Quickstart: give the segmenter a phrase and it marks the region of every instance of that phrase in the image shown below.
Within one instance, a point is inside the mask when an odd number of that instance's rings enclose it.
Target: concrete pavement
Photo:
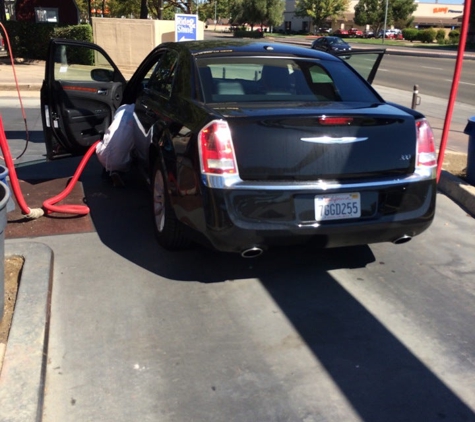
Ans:
[[[71,266],[75,266],[81,271],[86,270],[77,262],[81,262],[81,253],[77,251],[67,251],[71,242],[78,242],[80,248],[97,247],[103,240],[120,234],[108,233],[99,239],[96,233],[86,233],[76,237],[66,235],[56,236],[51,242],[53,249],[34,238],[22,239],[7,239],[5,243],[6,255],[24,255],[25,262],[15,315],[5,356],[4,366],[0,376],[0,421],[34,421],[42,413],[43,397],[49,342],[53,341],[61,350],[61,339],[50,339],[50,302],[60,298],[59,293],[52,294],[53,266],[55,271],[58,293],[62,288],[60,284],[62,271],[66,272]],[[474,189],[462,181],[443,172],[440,184],[441,191],[458,203],[471,214],[475,215]],[[29,98],[37,98],[44,71],[43,62],[20,64],[16,67],[18,82],[22,95]],[[421,111],[427,115],[432,125],[440,131],[446,107],[446,101],[442,99],[422,97]],[[99,195],[107,195],[107,190],[98,187],[97,177],[98,167],[94,161],[84,175],[93,194],[89,196],[91,204],[104,205],[104,200]],[[15,85],[11,66],[4,63],[0,65],[0,98],[15,95]],[[386,100],[409,105],[411,100],[408,93],[382,87],[375,87]],[[62,177],[74,170],[78,160],[73,159],[50,165],[51,177]],[[463,141],[467,139],[467,135],[463,134],[464,118],[451,125],[449,144],[463,145]],[[19,170],[20,176],[39,179],[45,175],[38,174],[38,169],[43,167],[43,163],[34,163],[25,160]],[[120,265],[120,260],[105,251],[101,251],[95,259],[110,260]],[[111,272],[118,278],[118,270],[104,268],[103,272],[98,274],[106,280],[111,278]],[[33,145],[33,156],[40,157],[44,152],[44,146],[39,142]],[[465,105],[458,105],[461,114],[468,113],[475,114],[475,110]],[[35,129],[40,130],[40,121],[37,115],[33,117]],[[54,321],[56,328],[74,329],[60,326],[67,322]],[[94,259],[94,254],[87,250],[87,259]],[[103,217],[100,207],[96,207],[94,212]],[[60,260],[53,265],[55,254],[61,256]],[[463,154],[465,151],[452,151]],[[147,245],[152,241],[148,238]]]

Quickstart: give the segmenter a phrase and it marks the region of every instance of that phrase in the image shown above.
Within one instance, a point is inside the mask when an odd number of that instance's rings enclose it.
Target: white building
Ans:
[[[437,3],[417,3],[418,7],[414,14],[414,25],[419,28],[428,28],[428,27],[453,29],[461,27],[461,20],[464,9],[464,5],[445,4]],[[306,33],[313,32],[314,29],[310,18],[301,18],[295,16],[295,8],[296,0],[286,0],[286,8],[284,14],[284,22],[280,27],[276,27],[276,30],[280,30],[300,32]],[[333,30],[340,29],[348,29],[356,26],[353,21],[354,17],[354,7],[358,4],[358,0],[352,0],[347,10],[344,15],[333,22],[329,21],[327,26],[331,26]],[[360,27],[361,30],[370,29],[365,27]]]

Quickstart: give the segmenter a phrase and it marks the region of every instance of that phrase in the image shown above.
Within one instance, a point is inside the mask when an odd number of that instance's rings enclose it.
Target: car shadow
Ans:
[[[325,264],[314,266],[314,275],[310,278],[308,269],[297,267],[284,271],[278,264],[269,275],[260,279],[263,285],[317,359],[322,365],[361,419],[367,422],[398,422],[403,421],[420,422],[442,420],[464,421],[475,420],[475,414],[449,388],[367,309],[329,274]]]
[[[305,266],[307,262],[315,262],[316,251],[308,246],[276,247],[271,249],[256,259],[242,258],[239,254],[221,253],[201,245],[193,245],[186,251],[166,251],[156,241],[153,229],[153,216],[151,208],[151,196],[150,189],[137,173],[132,171],[124,177],[126,188],[115,188],[106,180],[100,178],[101,169],[97,162],[89,163],[89,170],[82,179],[87,203],[90,208],[93,222],[101,241],[108,247],[128,260],[160,276],[181,281],[197,281],[205,283],[224,282],[231,278],[235,279],[260,276],[265,274],[276,262],[288,262],[290,268],[300,263]],[[331,268],[357,268],[362,267],[375,260],[371,250],[366,246],[359,247],[321,250],[317,254],[320,261],[325,262],[327,270]],[[219,261],[220,265],[216,267],[215,262]],[[188,263],[185,267],[182,262]]]
[[[315,251],[307,247],[275,248],[256,259],[246,259],[234,254],[223,254],[198,246],[187,251],[175,252],[166,251],[157,244],[153,235],[149,188],[132,173],[125,178],[126,188],[113,188],[108,181],[101,179],[101,167],[94,158],[87,166],[82,178],[86,201],[90,208],[94,225],[103,244],[129,261],[159,276],[180,282],[227,283],[251,278],[258,279],[275,303],[278,310],[283,313],[298,335],[322,366],[361,420],[368,422],[423,422],[439,420],[460,421],[475,421],[475,414],[437,376],[361,303],[344,288],[332,274],[332,270],[362,268],[376,260],[370,248],[366,246]],[[66,161],[38,164],[21,169],[21,177],[48,174],[63,178],[68,170],[75,169],[78,159],[70,159],[68,168]]]
[[[366,246],[321,250],[315,250],[304,246],[272,249],[256,259],[245,259],[236,254],[219,253],[200,246],[187,251],[175,252],[164,251],[156,242],[153,233],[148,188],[136,180],[129,180],[126,189],[114,189],[101,183],[91,182],[84,184],[97,231],[103,243],[127,259],[159,276],[179,281],[208,283],[229,282],[252,278],[259,279],[277,305],[359,415],[366,422],[397,422],[404,421],[423,422],[442,419],[451,420],[475,420],[475,415],[443,382],[357,300],[339,284],[331,274],[331,270],[363,268],[376,260],[370,248]]]
[[[24,130],[7,130],[9,131],[5,131],[6,138],[9,140],[15,139],[24,140],[26,141],[26,135]],[[33,143],[44,143],[44,140],[43,131],[32,130],[28,132],[28,140]]]

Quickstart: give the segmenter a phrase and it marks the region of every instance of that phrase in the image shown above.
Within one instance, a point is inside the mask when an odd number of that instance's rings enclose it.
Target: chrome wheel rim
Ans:
[[[155,223],[158,232],[162,232],[164,227],[165,221],[165,195],[164,182],[163,177],[161,171],[158,170],[155,174],[154,181],[153,200]]]

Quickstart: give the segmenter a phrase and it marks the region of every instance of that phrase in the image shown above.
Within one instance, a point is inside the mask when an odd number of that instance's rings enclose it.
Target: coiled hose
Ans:
[[[3,121],[0,114],[0,147],[7,167],[9,171],[10,182],[12,187],[13,193],[24,216],[29,219],[35,219],[53,212],[80,215],[87,215],[91,210],[85,205],[57,205],[57,203],[64,199],[71,192],[78,180],[91,156],[95,153],[96,145],[101,141],[98,141],[91,145],[81,161],[72,178],[64,191],[52,198],[45,200],[42,208],[29,208],[25,201],[21,191],[17,175],[4,130]]]
[[[81,161],[74,175],[63,192],[52,198],[48,199],[43,202],[43,208],[36,208],[30,209],[26,203],[22,194],[11,154],[4,129],[2,118],[0,114],[0,146],[4,160],[9,172],[10,181],[13,192],[23,215],[29,219],[36,219],[46,214],[47,215],[53,212],[80,215],[87,215],[90,211],[89,207],[82,205],[57,205],[57,203],[64,199],[71,192],[78,180],[88,161],[94,152],[98,141],[91,146]],[[11,46],[7,31],[3,24],[0,21],[0,27],[3,31],[7,44],[10,57],[12,61],[12,69],[20,103],[26,132],[26,137],[27,141],[24,149],[16,159],[20,158],[26,151],[29,142],[29,133],[27,125],[26,117],[22,101],[12,54]]]

